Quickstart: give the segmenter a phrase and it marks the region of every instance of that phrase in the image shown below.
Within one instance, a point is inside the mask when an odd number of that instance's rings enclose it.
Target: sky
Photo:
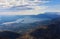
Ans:
[[[44,14],[46,12],[60,12],[60,0],[0,0],[0,15],[31,15]]]

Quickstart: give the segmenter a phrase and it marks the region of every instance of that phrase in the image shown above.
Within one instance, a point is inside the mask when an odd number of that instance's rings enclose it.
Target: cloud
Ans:
[[[38,18],[36,19],[37,18],[25,17],[23,18],[17,19],[16,21],[8,22],[2,23],[2,25],[6,25],[6,26],[14,24],[23,23],[32,23],[40,21],[43,21]]]
[[[2,25],[10,25],[16,23],[14,22],[5,22],[7,23],[2,23]]]
[[[0,12],[0,15],[32,15],[43,14],[45,11],[47,7],[48,6],[32,6],[34,7],[30,6],[34,9],[30,10],[26,9],[28,10],[17,11],[13,12],[15,11],[9,12]]]
[[[17,1],[17,0],[5,0],[5,1],[4,0],[0,1],[0,15],[37,15],[37,14],[43,14],[43,13],[51,11],[50,12],[60,12],[60,9],[57,8],[56,7],[59,7],[57,6],[55,7],[55,8],[49,4],[50,6],[45,6],[45,4],[48,4],[50,2],[49,0],[35,0],[35,1],[32,1],[32,0],[19,0]],[[50,7],[51,6],[51,7]]]
[[[41,21],[39,18],[35,19],[37,18],[26,17],[25,18],[19,19],[14,22],[19,23],[32,23],[36,22]]]
[[[35,0],[34,1],[30,0],[17,0],[19,1],[15,0],[0,0],[0,5],[3,7],[11,7],[16,6],[27,5],[32,5],[43,4],[49,2],[49,1]]]

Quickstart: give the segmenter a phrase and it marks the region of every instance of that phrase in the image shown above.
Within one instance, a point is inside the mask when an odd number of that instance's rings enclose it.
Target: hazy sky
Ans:
[[[60,0],[0,0],[0,15],[32,15],[41,14],[47,12],[60,12]]]

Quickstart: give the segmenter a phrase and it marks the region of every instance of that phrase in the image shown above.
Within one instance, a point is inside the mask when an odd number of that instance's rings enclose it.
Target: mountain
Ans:
[[[15,32],[7,31],[0,31],[0,39],[15,39],[19,37],[19,36],[23,36],[20,34]]]
[[[44,14],[32,15],[0,15],[0,23],[10,22],[15,21],[19,19],[26,19],[24,18],[28,19],[32,19],[30,18],[35,19],[40,19],[38,20],[43,19],[41,20],[46,19],[52,19],[60,16],[56,14],[52,14],[52,12],[47,12]],[[59,12],[54,12],[57,13]]]
[[[56,18],[51,20],[51,24],[49,24],[45,26],[38,28],[30,33],[29,35],[33,37],[33,39],[60,39],[60,17],[58,18]],[[45,28],[44,29],[44,27],[45,27]]]
[[[58,12],[51,13],[53,12],[47,12],[43,14],[33,15],[0,15],[0,39],[9,39],[7,38],[12,39],[17,39],[15,38],[21,39],[19,38],[23,39],[23,38],[26,39],[24,38],[28,39],[27,38],[31,39],[29,38],[36,39],[60,39],[60,15],[58,14],[54,14]],[[15,33],[16,32],[18,33]],[[20,36],[21,37],[19,37],[19,36]],[[26,36],[27,36],[27,37],[26,38]]]
[[[37,26],[39,27],[34,30],[30,30],[30,32],[26,32],[25,35],[24,33],[22,37],[18,37],[17,39],[60,39],[60,17],[56,18],[55,18],[51,20],[50,24],[49,24],[42,26]]]
[[[8,15],[10,16],[6,15],[8,16],[4,15],[6,16],[1,15],[0,18],[0,30],[8,30],[18,32],[25,32],[31,30],[29,29],[34,29],[39,26],[44,25],[50,24],[51,20],[55,18],[60,17],[60,15],[52,13],[54,14],[51,13],[53,12],[46,12],[45,14],[33,15]],[[56,11],[56,13],[57,13],[57,12]]]

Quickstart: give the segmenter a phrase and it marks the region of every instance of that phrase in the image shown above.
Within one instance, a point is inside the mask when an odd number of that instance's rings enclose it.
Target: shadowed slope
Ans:
[[[59,21],[60,18],[55,18],[57,19],[53,19],[50,24],[46,25],[49,27],[46,29],[42,29],[40,28],[30,33],[30,35],[34,37],[34,39],[60,39],[60,19]]]
[[[15,39],[19,37],[20,36],[22,35],[19,34],[14,32],[8,31],[4,31],[0,32],[0,39]]]

